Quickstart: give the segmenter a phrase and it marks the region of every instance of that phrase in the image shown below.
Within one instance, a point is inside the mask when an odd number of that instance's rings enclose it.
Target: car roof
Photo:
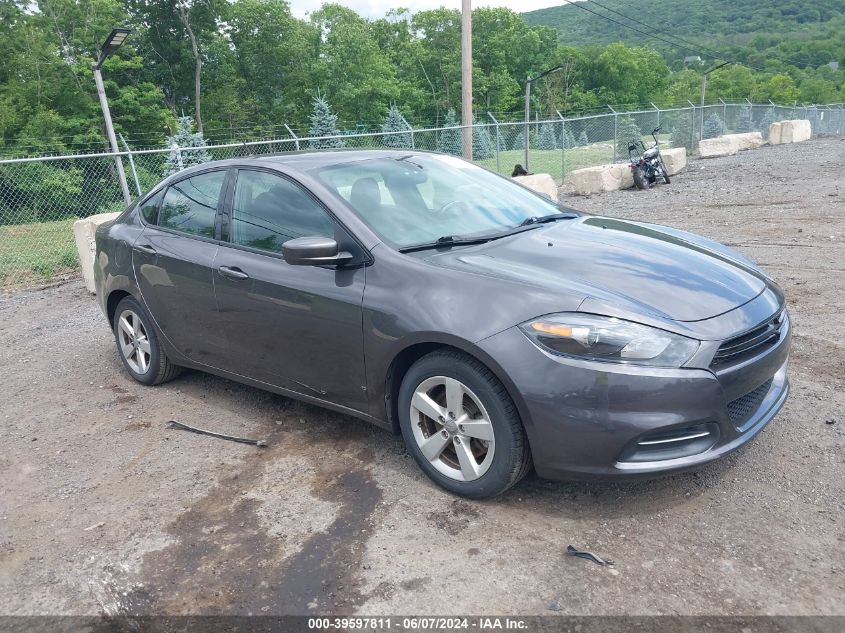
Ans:
[[[271,155],[249,156],[211,161],[190,167],[173,174],[181,178],[194,172],[216,167],[243,166],[251,164],[258,165],[275,165],[287,167],[303,171],[371,159],[407,156],[420,153],[435,154],[437,153],[414,149],[398,150],[376,149],[369,150],[349,149],[336,149],[334,150],[309,150],[279,153]]]

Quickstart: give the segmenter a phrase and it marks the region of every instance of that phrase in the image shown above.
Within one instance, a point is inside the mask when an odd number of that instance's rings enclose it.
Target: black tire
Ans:
[[[420,467],[435,483],[454,494],[473,499],[491,498],[502,493],[520,481],[530,470],[532,466],[530,450],[524,428],[516,408],[504,387],[491,371],[472,357],[455,350],[440,350],[422,357],[408,370],[402,381],[398,397],[400,427],[408,451],[415,459]],[[434,377],[447,377],[463,383],[480,400],[487,412],[494,434],[494,451],[487,470],[478,478],[470,481],[459,481],[440,472],[429,459],[424,456],[414,436],[411,417],[411,401],[415,392],[423,382]],[[417,420],[416,424],[421,428],[422,422]]]
[[[649,185],[647,176],[643,167],[638,166],[633,169],[632,173],[633,177],[634,183],[637,189],[642,190],[646,189]]]
[[[126,297],[119,302],[114,314],[113,331],[118,354],[125,368],[132,378],[145,385],[156,385],[164,383],[173,379],[181,373],[182,368],[172,363],[161,346],[150,316],[143,306],[134,297]],[[127,311],[139,319],[145,339],[149,344],[149,360],[145,362],[146,367],[145,371],[140,371],[141,367],[138,361],[133,361],[127,358],[123,351],[121,324],[120,319]],[[132,362],[139,368],[132,367]]]
[[[662,157],[660,160],[660,164],[662,175],[663,180],[665,184],[670,184],[670,178],[667,171],[665,164],[662,160]]]

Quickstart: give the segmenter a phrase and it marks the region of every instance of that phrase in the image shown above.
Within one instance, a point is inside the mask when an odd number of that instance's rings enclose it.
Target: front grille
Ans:
[[[757,327],[743,334],[728,340],[719,347],[710,365],[714,367],[736,362],[752,357],[767,348],[776,344],[780,337],[782,327],[786,320],[786,311],[784,310]]]
[[[732,401],[727,405],[727,409],[730,419],[736,427],[741,429],[744,423],[757,411],[766,395],[770,389],[774,379],[770,379],[752,391]]]

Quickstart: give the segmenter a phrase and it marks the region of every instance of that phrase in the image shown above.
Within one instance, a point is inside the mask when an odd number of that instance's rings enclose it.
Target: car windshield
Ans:
[[[563,214],[556,204],[473,164],[452,156],[408,153],[410,154],[368,159],[316,169],[317,177],[344,200],[384,240],[400,249],[430,243],[442,238],[469,239],[502,234],[528,223],[533,219]]]

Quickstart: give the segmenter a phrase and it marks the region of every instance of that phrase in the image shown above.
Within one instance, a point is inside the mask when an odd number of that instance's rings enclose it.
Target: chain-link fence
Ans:
[[[134,150],[124,152],[0,160],[0,288],[36,282],[77,267],[77,257],[71,229],[74,220],[99,213],[121,210],[125,205],[117,174],[116,161],[122,161],[132,195],[141,195],[161,180],[168,170],[197,162],[198,153],[203,160],[276,154],[282,152],[319,148],[339,142],[345,148],[406,148],[463,154],[461,127],[417,129],[386,133],[345,134],[337,137],[299,138],[292,134],[288,138],[209,146],[200,150],[185,148]],[[660,126],[659,139],[664,147],[685,147],[694,154],[699,139],[730,132],[760,131],[766,139],[770,122],[788,119],[809,119],[814,134],[842,135],[845,130],[845,117],[842,104],[823,106],[794,106],[722,102],[713,105],[617,112],[570,118],[557,114],[556,118],[526,122],[501,122],[488,112],[489,121],[472,126],[473,161],[508,176],[518,164],[533,172],[546,172],[560,183],[573,169],[628,160],[628,142],[639,137],[649,144],[651,131]]]

